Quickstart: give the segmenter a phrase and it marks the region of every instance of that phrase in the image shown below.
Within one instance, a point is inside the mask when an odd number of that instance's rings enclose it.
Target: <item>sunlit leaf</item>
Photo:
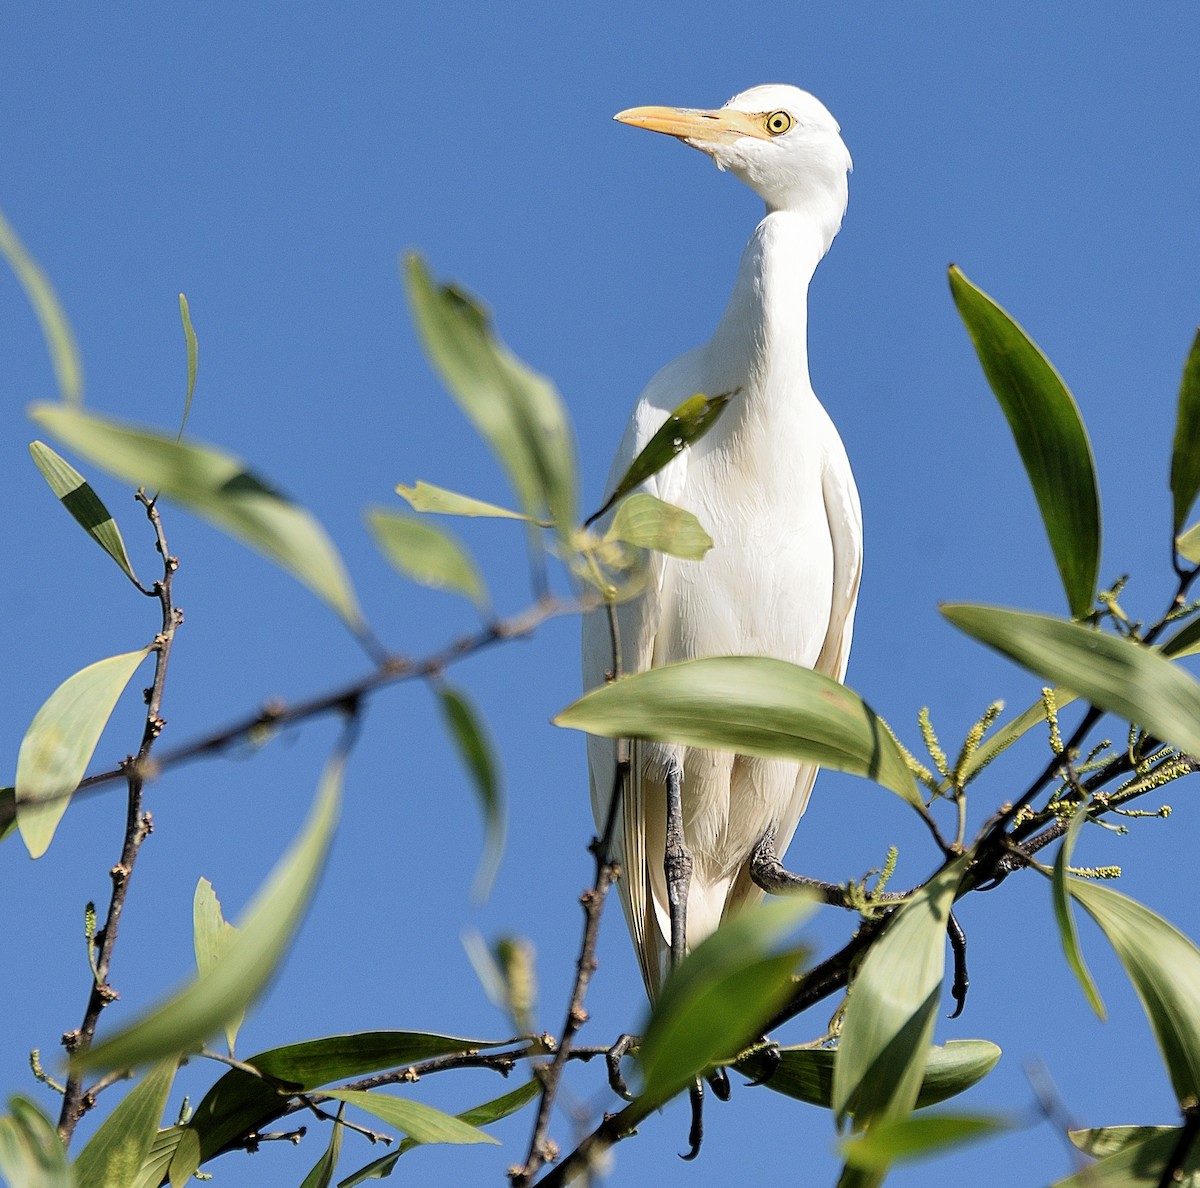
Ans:
[[[604,538],[693,560],[701,560],[712,547],[713,541],[693,514],[644,492],[638,492],[629,496],[620,506]]]
[[[923,804],[910,772],[885,724],[855,693],[839,683],[803,667],[767,657],[713,657],[650,669],[592,691],[560,713],[554,723],[605,737],[648,739],[756,756],[811,762],[863,776],[893,790],[915,807]]]
[[[25,291],[39,321],[51,359],[60,394],[67,403],[76,405],[82,402],[83,378],[81,361],[73,333],[52,286],[42,269],[30,255],[4,216],[0,213],[0,252],[7,260]]]
[[[1037,500],[1073,617],[1080,618],[1091,611],[1099,571],[1101,531],[1099,495],[1090,444],[1074,399],[1051,364],[1015,321],[952,265],[949,276],[952,293],[990,385],[1008,421]]]
[[[193,398],[198,364],[198,340],[191,320],[189,304],[185,294],[181,292],[178,296],[180,313],[185,342],[187,373],[185,404],[177,439],[181,441],[189,416]]]
[[[379,548],[395,569],[419,584],[464,595],[483,610],[489,601],[479,570],[471,556],[460,542],[448,533],[421,519],[376,508],[368,511],[367,520]]]
[[[1068,1130],[1068,1137],[1074,1146],[1093,1159],[1104,1159],[1134,1144],[1150,1138],[1167,1134],[1179,1136],[1180,1128],[1173,1126],[1151,1126],[1125,1125],[1119,1126]]]
[[[316,1164],[302,1182],[300,1188],[329,1188],[340,1156],[344,1129],[340,1122],[334,1122],[331,1126],[331,1132],[328,1145]],[[337,1114],[339,1121],[344,1111],[344,1107],[340,1107]]]
[[[356,631],[362,630],[362,617],[342,560],[322,527],[311,514],[269,486],[236,457],[212,446],[177,442],[157,431],[55,405],[37,404],[30,409],[30,417],[64,443],[106,471],[134,485],[158,491],[280,565],[320,597]]]
[[[224,955],[237,935],[238,929],[224,919],[221,905],[210,882],[202,877],[198,882],[194,895],[193,910],[194,947],[198,972],[202,977],[210,972]],[[229,1019],[224,1028],[230,1055],[234,1053],[237,1033],[244,1018],[244,1010]]]
[[[396,491],[417,512],[432,513],[468,517],[505,518],[527,521],[531,518],[523,514],[488,502],[464,495],[418,480],[413,487],[397,484]]]
[[[1162,644],[1160,649],[1163,656],[1175,659],[1195,654],[1200,651],[1200,615],[1188,621],[1181,629]]]
[[[200,1141],[196,1132],[185,1126],[178,1124],[160,1133],[143,1169],[143,1174],[148,1181],[139,1188],[158,1188],[162,1178],[161,1169],[156,1180],[146,1174],[165,1165],[171,1188],[185,1188],[198,1169],[201,1161]]]
[[[996,728],[980,745],[968,760],[963,774],[968,779],[1026,734],[1033,727],[1046,722],[1044,702],[1040,699],[1018,716]],[[1055,688],[1052,692],[1055,706],[1060,710],[1076,700],[1075,694]]]
[[[1194,564],[1200,563],[1200,523],[1192,526],[1176,538],[1176,551],[1186,560]]]
[[[132,581],[137,581],[118,526],[94,490],[78,471],[42,442],[34,440],[29,447],[32,458],[54,493],[64,507],[84,529],[113,559]]]
[[[652,1101],[666,1101],[715,1062],[732,1057],[760,1036],[762,1029],[792,991],[792,975],[807,951],[799,947],[775,954],[776,943],[812,911],[812,901],[784,898],[729,919],[699,945],[668,976],[649,1016],[638,1052],[644,1080],[643,1094]]]
[[[498,1140],[476,1127],[423,1103],[376,1091],[372,1092],[353,1090],[326,1089],[326,1095],[356,1107],[422,1143],[476,1144],[481,1143],[498,1145]]]
[[[76,1068],[106,1069],[132,1067],[172,1055],[194,1051],[248,1007],[263,990],[285,954],[314,891],[330,845],[339,810],[345,756],[339,751],[329,762],[322,777],[314,806],[302,831],[248,907],[236,935],[212,967],[150,1013],[72,1061]]]
[[[1170,474],[1170,486],[1173,498],[1173,534],[1178,535],[1200,489],[1200,330],[1194,339],[1184,368],[1179,395]]]
[[[495,453],[519,497],[521,509],[535,520],[547,515],[564,534],[574,526],[576,501],[574,449],[568,420],[559,395],[548,380],[519,361],[494,335],[488,317],[475,300],[456,287],[437,285],[422,260],[415,254],[408,256],[404,271],[411,308],[428,358],[452,396]]]
[[[1101,631],[1042,615],[991,607],[958,604],[942,606],[942,613],[956,626],[1048,680],[1066,687],[1100,708],[1115,712],[1189,754],[1200,755],[1200,686],[1188,674],[1151,649]]]
[[[1080,831],[1087,818],[1087,806],[1081,806],[1074,816],[1060,845],[1053,870],[1052,883],[1053,904],[1060,937],[1068,965],[1074,974],[1094,1012],[1102,1020],[1106,1019],[1105,1006],[1085,961],[1080,947],[1078,934],[1069,898],[1067,870],[1072,852]]]
[[[1127,1142],[1099,1162],[1055,1183],[1052,1188],[1159,1188],[1163,1173],[1179,1141],[1179,1128],[1139,1127],[1106,1128],[1107,1142],[1113,1142],[1113,1132],[1122,1130],[1147,1132],[1138,1138],[1131,1133]],[[1171,1182],[1179,1188],[1200,1188],[1200,1147],[1194,1146],[1183,1164],[1181,1178]],[[1070,1132],[1073,1140],[1079,1132]]]
[[[477,900],[485,899],[490,891],[503,854],[506,830],[506,808],[494,750],[481,721],[464,695],[443,684],[437,690],[443,718],[459,753],[472,778],[484,818],[485,834],[484,849],[476,875],[472,893]]]
[[[173,1057],[156,1065],[126,1096],[105,1120],[80,1153],[73,1166],[78,1188],[127,1188],[136,1182],[154,1143],[175,1075],[177,1062]]]
[[[941,1152],[989,1137],[1009,1128],[1010,1124],[995,1116],[973,1115],[925,1114],[873,1126],[867,1133],[842,1141],[841,1150],[847,1163],[854,1167],[873,1169],[885,1169],[893,1163],[931,1157]]]
[[[33,1103],[23,1097],[15,1096],[9,1099],[10,1114],[0,1118],[0,1175],[13,1188],[77,1188],[64,1148],[52,1124]]]
[[[15,789],[17,823],[31,857],[38,858],[46,851],[74,792],[80,782],[119,697],[150,649],[144,649],[103,659],[79,671],[62,683],[39,709],[25,734],[18,755]]]

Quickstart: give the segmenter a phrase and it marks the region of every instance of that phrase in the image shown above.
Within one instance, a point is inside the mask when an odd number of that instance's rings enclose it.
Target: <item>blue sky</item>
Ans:
[[[1178,376],[1200,312],[1195,5],[879,4],[695,5],[284,4],[199,6],[24,4],[0,14],[0,206],[53,279],[80,339],[90,408],[174,429],[183,403],[184,356],[175,295],[187,292],[201,345],[192,433],[242,454],[320,516],[342,548],[376,630],[391,647],[417,655],[473,626],[470,606],[404,584],[373,551],[360,513],[416,477],[505,503],[504,479],[420,358],[397,281],[396,254],[411,246],[487,299],[510,346],[557,382],[575,420],[587,503],[596,502],[626,416],[646,378],[663,362],[711,333],[760,205],[752,193],[679,144],[611,123],[614,111],[649,102],[711,107],[757,82],[788,81],[815,92],[837,116],[856,163],[846,224],[811,289],[813,383],[841,430],[862,492],[868,552],[849,681],[913,744],[919,706],[954,740],[995,696],[1024,709],[1038,684],[957,634],[936,613],[939,600],[974,600],[1063,613],[1063,597],[1016,454],[950,301],[944,270],[952,260],[1023,322],[1072,385],[1093,439],[1106,515],[1102,582],[1132,572],[1127,606],[1153,619],[1170,595],[1167,465]],[[544,1026],[559,1027],[577,939],[591,828],[582,740],[547,723],[578,692],[577,627],[569,620],[455,669],[500,741],[511,808],[508,852],[490,902],[468,900],[481,835],[469,787],[424,689],[409,685],[378,696],[350,766],[345,815],[321,893],[282,976],[243,1028],[242,1053],[331,1032],[388,1027],[503,1035],[460,946],[463,929],[527,934],[538,950]],[[963,1103],[1029,1118],[1025,1060],[1044,1061],[1072,1114],[1086,1124],[1172,1121],[1174,1102],[1137,1003],[1097,933],[1083,930],[1110,1022],[1093,1020],[1059,953],[1045,882],[1032,873],[963,905],[974,982],[966,1013],[938,1038],[990,1037],[1006,1050],[1000,1068]],[[37,326],[14,279],[0,272],[0,477],[11,561],[2,596],[0,752],[13,758],[34,711],[60,680],[95,659],[141,646],[155,631],[151,610],[58,508],[28,459],[25,404],[54,390]],[[155,999],[189,972],[192,887],[204,874],[235,916],[302,821],[334,731],[329,722],[286,734],[262,752],[174,771],[149,792],[156,828],[139,864],[112,978],[122,994],[108,1026]],[[167,521],[185,613],[165,708],[172,741],[201,733],[274,695],[294,699],[361,672],[362,654],[327,610],[286,576],[179,511]],[[52,1102],[26,1075],[26,1053],[77,1025],[87,993],[81,906],[106,894],[124,812],[112,794],[72,807],[49,854],[33,866],[12,839],[0,855],[3,948],[9,955],[0,1085]],[[757,1089],[736,1089],[732,1104],[711,1107],[702,1161],[684,1169],[686,1115],[673,1107],[616,1152],[616,1183],[833,1182],[830,1118]],[[926,876],[934,855],[894,797],[859,780],[823,775],[789,855],[791,866],[834,881],[859,876],[900,845],[899,886]],[[1124,889],[1200,936],[1190,879],[1198,817],[1190,785],[1175,786],[1171,821],[1085,837],[1077,860],[1125,867]],[[1036,1126],[926,1169],[895,1173],[892,1183],[1044,1183],[1071,1170],[1061,1139]],[[618,911],[606,919],[587,1041],[607,1042],[639,1022],[643,994]],[[414,1153],[408,1173],[422,1183],[495,1182],[524,1149],[525,1115],[499,1130],[504,1150]],[[528,600],[518,529],[464,526],[503,612]],[[212,1166],[226,1185],[298,1183],[319,1152],[316,1142]],[[1036,742],[975,785],[973,819],[1018,793],[1044,758]],[[427,1080],[423,1099],[458,1110],[502,1091],[481,1076]],[[95,478],[147,570],[153,553],[126,492]],[[135,744],[137,698],[120,708],[98,754],[111,764]],[[575,1070],[568,1100],[588,1112],[614,1107],[597,1069]],[[848,926],[830,911],[812,936],[828,952]],[[823,1016],[779,1036],[798,1043],[824,1030]],[[372,1157],[365,1144],[347,1144],[345,1172]],[[560,1114],[553,1130],[568,1145],[574,1122]],[[193,1096],[213,1074],[187,1070]]]

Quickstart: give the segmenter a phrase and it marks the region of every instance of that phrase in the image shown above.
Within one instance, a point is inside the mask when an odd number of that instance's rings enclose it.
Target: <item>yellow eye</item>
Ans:
[[[771,136],[777,136],[787,132],[793,125],[793,118],[787,111],[779,110],[766,115],[764,123],[765,129]]]

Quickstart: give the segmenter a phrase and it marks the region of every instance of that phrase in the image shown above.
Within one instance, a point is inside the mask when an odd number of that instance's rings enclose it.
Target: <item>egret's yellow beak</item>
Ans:
[[[616,121],[677,137],[702,148],[707,143],[719,143],[743,136],[766,140],[771,138],[764,126],[762,116],[724,108],[716,110],[703,110],[657,106],[646,106],[625,110],[613,117]]]

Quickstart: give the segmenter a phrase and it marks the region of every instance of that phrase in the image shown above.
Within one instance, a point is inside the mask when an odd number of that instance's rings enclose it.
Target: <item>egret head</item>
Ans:
[[[709,110],[661,107],[642,107],[622,111],[615,120],[671,135],[708,154],[721,170],[730,170],[763,198],[769,210],[791,210],[810,214],[826,232],[830,241],[841,223],[847,200],[847,175],[853,164],[840,135],[839,125],[822,103],[809,93],[790,85],[773,84],[754,87],[733,97],[721,109]]]

